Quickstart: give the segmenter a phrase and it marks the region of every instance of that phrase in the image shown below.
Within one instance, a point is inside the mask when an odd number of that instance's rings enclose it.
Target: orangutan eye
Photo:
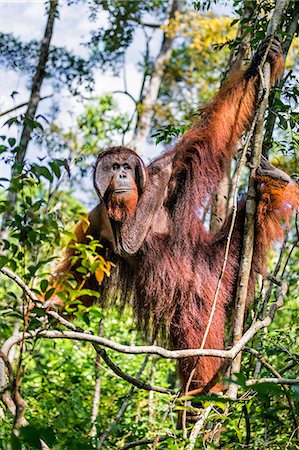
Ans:
[[[120,167],[118,163],[114,163],[112,167],[113,170],[118,170],[119,168]]]
[[[126,170],[130,170],[131,168],[126,162],[123,166],[124,169]]]

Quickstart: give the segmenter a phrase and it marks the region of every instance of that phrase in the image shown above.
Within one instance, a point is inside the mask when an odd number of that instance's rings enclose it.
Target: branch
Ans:
[[[18,105],[11,108],[0,113],[0,117],[1,117],[14,111],[28,105],[28,102],[24,102],[24,103]],[[53,94],[49,95],[39,98],[39,101],[53,97]]]
[[[1,267],[0,271],[11,279],[17,284],[21,287],[21,288],[28,296],[34,303],[39,302],[38,298],[36,296],[30,289],[23,281],[20,277],[10,270],[5,267]]]
[[[115,90],[111,93],[116,94],[122,94],[128,96],[134,103],[136,109],[136,107],[138,102],[135,99],[128,91],[124,90]]]
[[[284,385],[294,385],[298,384],[299,386],[299,378],[295,379],[281,378],[262,378],[258,379],[246,380],[246,386],[251,386],[263,383],[281,384]]]
[[[122,371],[108,356],[105,350],[103,349],[99,349],[100,353],[103,359],[111,370],[117,375],[123,379],[134,385],[137,388],[149,391],[154,391],[165,394],[174,394],[175,392],[174,390],[165,388],[159,386],[153,385],[143,382],[138,379],[134,378],[127,374]]]
[[[98,343],[91,340],[94,344],[95,349],[102,357],[106,363],[113,371],[117,375],[140,389],[143,389],[149,391],[154,391],[166,394],[172,394],[175,392],[172,390],[157,386],[148,384],[136,379],[125,373],[109,358],[105,350],[98,347]],[[2,268],[0,271],[16,282],[34,303],[39,307],[43,309],[47,306],[40,302],[36,296],[24,282],[13,272],[6,268]],[[93,336],[64,318],[56,312],[51,310],[47,311],[47,315],[57,320],[64,326],[84,336]],[[3,348],[7,355],[12,346],[19,341],[20,334],[16,334],[16,342],[14,342],[13,336],[6,341]],[[89,339],[81,339],[85,341]]]
[[[280,375],[278,371],[269,363],[265,359],[260,353],[260,352],[252,348],[246,346],[245,348],[244,346],[244,350],[250,353],[256,357],[264,367],[271,371],[272,373],[278,377],[280,377]]]
[[[187,450],[193,450],[196,442],[197,437],[212,409],[212,405],[210,405],[205,408],[203,412],[200,416],[200,418],[196,423],[193,428],[190,435],[190,441]]]
[[[4,364],[6,367],[8,372],[9,382],[12,385],[14,382],[14,378],[13,369],[11,364],[9,360],[7,355],[0,350],[0,358],[4,363]],[[0,386],[0,392],[5,390],[7,388],[7,384],[5,379],[2,376],[2,366],[0,371],[1,375]]]
[[[80,331],[73,331],[43,330],[39,329],[24,333],[25,340],[36,337],[43,337],[49,339],[71,339],[95,343],[114,350],[127,354],[153,354],[161,356],[165,358],[176,359],[194,356],[212,356],[222,358],[233,359],[254,336],[259,330],[270,325],[274,317],[276,312],[283,304],[284,298],[287,291],[288,287],[286,282],[282,282],[277,293],[277,301],[271,307],[267,316],[263,320],[255,322],[246,332],[238,342],[229,350],[207,349],[168,350],[162,347],[154,345],[144,346],[136,346],[119,344],[104,337],[96,336],[86,332]],[[32,300],[36,299],[35,295],[19,277],[7,268],[1,268],[0,271],[16,281],[18,285],[22,287],[24,291]],[[22,339],[23,334],[20,333],[15,336],[11,336],[3,345],[2,350],[4,354],[8,354],[10,348]],[[74,328],[75,326],[61,317],[53,311],[47,312],[54,317]]]
[[[130,18],[131,21],[136,23],[142,26],[142,27],[146,27],[150,28],[159,29],[164,25],[162,24],[158,24],[146,22],[141,21],[136,18]]]
[[[31,119],[34,119],[38,106],[42,84],[46,74],[45,69],[49,54],[49,48],[53,33],[54,22],[57,16],[58,6],[58,0],[50,0],[49,3],[48,15],[46,27],[43,38],[42,37],[39,53],[38,60],[34,75],[32,80],[30,96],[26,112],[26,116]],[[14,189],[13,180],[18,177],[19,165],[23,163],[26,156],[28,146],[31,136],[31,130],[29,126],[24,123],[19,142],[20,150],[15,155],[15,160],[12,169],[10,187],[7,198],[9,207],[6,210],[3,215],[2,228],[7,227],[7,222],[11,217],[13,208],[17,200],[17,190]]]
[[[245,351],[249,352],[257,358],[261,365],[263,365],[263,366],[274,374],[276,378],[281,379],[283,379],[282,374],[282,372],[279,372],[270,364],[265,359],[260,353],[260,352],[254,349],[249,347],[245,347]],[[291,413],[293,418],[295,429],[299,429],[299,424],[296,411],[296,407],[292,398],[289,391],[288,386],[284,386],[285,394],[291,410]],[[257,378],[254,372],[254,378],[257,379]]]
[[[165,358],[176,359],[194,356],[211,356],[228,359],[233,359],[255,335],[261,329],[270,325],[274,317],[277,310],[282,306],[288,287],[286,282],[282,282],[277,293],[277,301],[271,307],[267,316],[263,320],[255,322],[246,332],[238,342],[230,350],[202,349],[168,350],[162,347],[154,345],[144,346],[125,345],[117,343],[106,338],[85,332],[77,327],[52,310],[46,313],[59,321],[64,325],[75,331],[63,331],[38,329],[24,333],[19,333],[7,339],[2,347],[3,354],[7,355],[12,347],[23,339],[30,339],[38,337],[42,337],[48,339],[69,339],[88,342],[112,349],[125,354],[154,354]],[[19,277],[7,268],[1,268],[0,271],[14,280],[33,301],[38,301],[35,295]],[[133,384],[137,381],[128,375],[124,374],[108,357],[105,351],[101,348],[100,352],[102,357],[112,370],[120,376]],[[172,393],[172,391],[143,383],[141,386],[135,386],[148,390],[154,390],[164,393]]]

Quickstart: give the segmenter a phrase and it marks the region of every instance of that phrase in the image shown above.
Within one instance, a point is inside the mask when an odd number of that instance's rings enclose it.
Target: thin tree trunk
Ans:
[[[133,144],[137,151],[139,151],[143,149],[149,133],[151,121],[153,114],[153,108],[157,100],[166,64],[169,60],[171,55],[174,38],[168,37],[164,34],[163,40],[160,51],[157,57],[155,65],[148,84],[148,85],[146,94],[142,101],[142,92],[139,108],[137,120],[132,140]],[[168,9],[169,11],[168,20],[174,18],[177,11],[179,11],[182,4],[180,0],[169,0]]]
[[[229,195],[232,190],[231,185],[230,173],[231,169],[231,164],[229,164],[223,179],[217,188],[217,191],[211,208],[210,231],[214,233],[220,229],[226,218],[229,208]],[[230,74],[235,72],[241,69],[243,65],[244,59],[247,54],[250,47],[250,33],[247,33],[241,44],[239,46],[237,52],[232,50],[229,58],[228,67],[226,74],[226,78],[230,76]],[[243,9],[243,17],[241,18],[237,33],[237,38],[240,38],[244,32],[243,27],[242,19],[250,17],[250,13],[246,7],[246,3],[244,0]],[[247,21],[246,26],[251,25]]]
[[[260,163],[262,153],[264,122],[264,116],[268,103],[268,98],[270,87],[270,64],[266,62],[263,69],[263,97],[260,106],[257,121],[253,144],[252,157],[252,168],[250,172],[246,205],[246,213],[244,231],[243,246],[237,286],[235,316],[233,335],[233,345],[236,345],[243,335],[244,320],[249,278],[251,268],[254,240],[254,233],[256,204],[255,197],[256,196],[254,179],[256,170]],[[276,29],[281,20],[284,11],[287,7],[290,0],[277,0],[276,5],[267,29],[267,36],[274,35]],[[231,369],[231,376],[240,372],[242,356],[241,351],[232,362]],[[238,388],[237,384],[231,384],[226,395],[233,399],[237,397]]]
[[[58,0],[51,0],[49,10],[47,23],[44,36],[41,43],[38,63],[34,77],[33,77],[30,96],[26,113],[27,118],[34,119],[39,102],[42,83],[45,76],[45,68],[49,53],[49,48],[53,32],[53,27],[57,12]],[[12,168],[12,173],[11,178],[15,178],[18,176],[20,164],[22,164],[25,158],[29,141],[31,136],[31,131],[28,126],[24,125],[20,139],[19,145],[20,149],[17,153],[15,158],[15,162]],[[11,189],[8,195],[8,203],[10,206],[10,210],[6,212],[3,217],[3,224],[10,218],[12,209],[16,202],[17,198],[17,190]]]
[[[230,176],[231,164],[229,164],[224,176],[217,188],[217,191],[212,203],[211,211],[210,228],[211,232],[216,232],[220,229],[224,222],[227,214],[228,201],[230,189]]]

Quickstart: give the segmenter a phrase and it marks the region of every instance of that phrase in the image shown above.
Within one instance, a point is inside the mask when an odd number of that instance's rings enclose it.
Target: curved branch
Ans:
[[[127,96],[134,102],[135,106],[135,109],[138,103],[133,96],[134,95],[131,95],[128,91],[120,90],[115,90],[111,92],[114,94],[122,94]]]
[[[168,350],[162,347],[154,345],[142,346],[125,345],[119,344],[104,337],[98,336],[82,331],[73,331],[43,330],[39,329],[24,333],[20,333],[7,339],[2,348],[2,353],[7,354],[12,346],[24,339],[28,339],[36,337],[43,337],[49,339],[70,339],[90,342],[127,354],[155,354],[162,357],[172,359],[176,359],[194,356],[211,356],[229,359],[233,359],[255,335],[261,329],[270,325],[274,318],[276,312],[283,304],[288,287],[287,282],[282,282],[277,293],[277,301],[270,307],[268,315],[262,320],[256,322],[249,328],[238,342],[229,350],[207,349]],[[18,276],[8,269],[2,267],[0,271],[8,276],[16,282],[32,300],[37,301],[36,297],[28,287]],[[69,325],[74,330],[73,325],[53,311],[47,312],[57,319],[65,325]]]
[[[134,378],[127,374],[122,371],[108,356],[105,350],[103,349],[99,349],[98,351],[103,359],[106,363],[110,369],[112,369],[114,373],[131,384],[140,389],[146,390],[149,391],[154,391],[166,394],[173,394],[176,392],[173,390],[154,385],[151,385],[147,383],[141,381],[137,378]]]

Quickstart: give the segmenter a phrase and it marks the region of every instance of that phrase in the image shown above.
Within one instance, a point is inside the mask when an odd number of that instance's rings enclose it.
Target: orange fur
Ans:
[[[294,209],[298,210],[299,206],[299,188],[294,182],[286,183],[264,177],[257,177],[256,180],[258,184],[257,226],[256,241],[255,245],[259,248],[263,248],[265,253],[271,246],[273,242],[282,240],[284,235],[283,223],[288,229],[291,216]],[[255,258],[254,262],[257,271],[265,275],[266,271],[266,258]]]

